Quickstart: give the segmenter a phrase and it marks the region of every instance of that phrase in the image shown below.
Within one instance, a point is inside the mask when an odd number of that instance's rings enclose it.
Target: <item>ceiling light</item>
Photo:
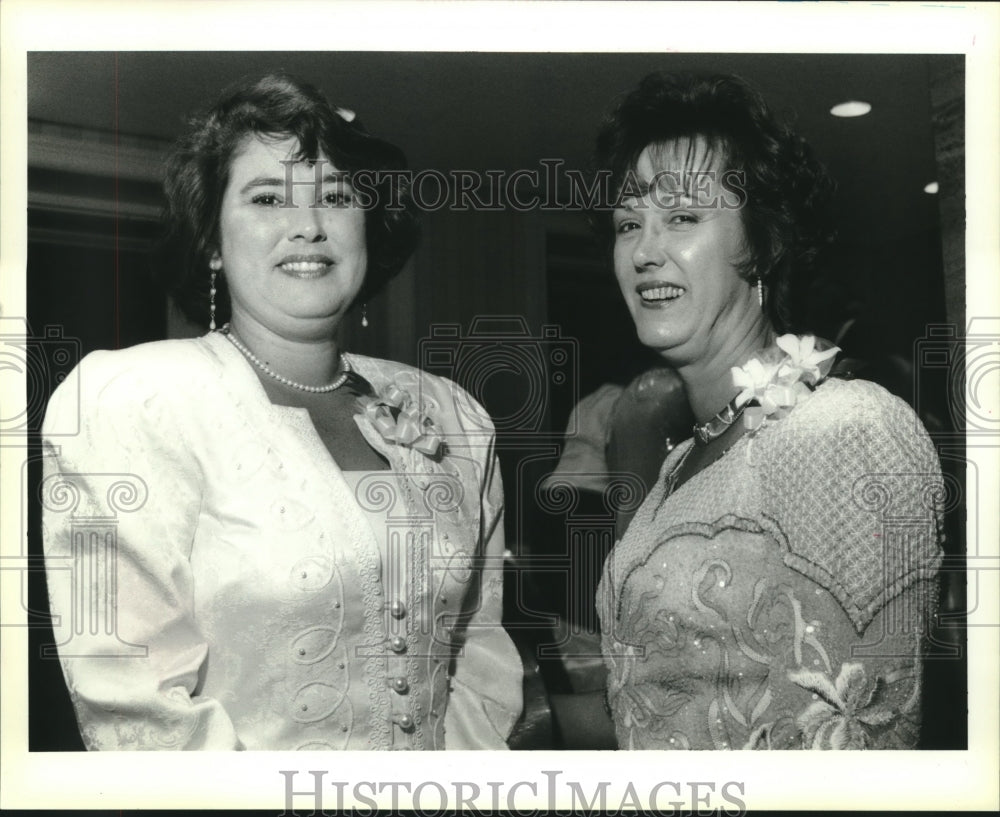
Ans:
[[[927,184],[923,189],[925,193],[930,194],[937,194],[939,191],[939,184],[935,181]]]
[[[839,103],[830,109],[830,113],[834,116],[845,118],[864,116],[871,111],[871,104],[862,101],[852,100]]]

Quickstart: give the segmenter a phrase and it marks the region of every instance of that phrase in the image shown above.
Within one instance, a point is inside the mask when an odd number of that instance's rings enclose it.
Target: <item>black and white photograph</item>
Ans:
[[[541,807],[745,812],[757,808],[981,808],[997,805],[997,483],[1000,304],[996,235],[998,14],[986,5],[511,3],[154,4],[142,11],[110,2],[74,37],[72,3],[4,4],[2,333],[4,789],[4,807],[323,809],[528,810]],[[758,44],[741,41],[753,7]],[[444,756],[369,754],[427,750]],[[59,792],[37,788],[58,774]]]

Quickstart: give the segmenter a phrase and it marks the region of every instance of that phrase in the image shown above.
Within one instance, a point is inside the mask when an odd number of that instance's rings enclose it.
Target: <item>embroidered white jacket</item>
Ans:
[[[391,471],[369,473],[353,492],[318,436],[305,410],[271,405],[250,365],[223,337],[212,335],[88,355],[50,401],[43,433],[47,455],[42,492],[46,563],[59,655],[88,749],[432,749],[501,748],[521,709],[521,664],[516,650],[500,623],[503,579],[503,496],[491,422],[482,408],[452,382],[400,364],[352,355],[351,364],[381,394],[391,384],[415,397],[443,432],[448,448],[440,462],[385,440],[362,414],[355,419],[368,442],[390,462]],[[376,538],[369,521],[372,513],[385,519],[386,533]],[[79,434],[56,434],[74,426],[78,412]],[[377,539],[388,541],[387,560]]]

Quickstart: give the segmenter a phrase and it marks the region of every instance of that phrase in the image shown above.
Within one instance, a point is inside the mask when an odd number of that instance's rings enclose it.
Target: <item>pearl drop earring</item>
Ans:
[[[221,269],[222,265],[221,258],[215,256],[210,261],[209,266],[211,271],[210,282],[210,301],[209,305],[210,315],[209,327],[210,331],[216,331],[216,298],[217,290],[216,286],[217,276],[217,272]]]
[[[211,273],[210,294],[210,316],[209,327],[210,331],[216,331],[216,323],[215,319],[216,313],[216,281],[217,275],[216,271]]]

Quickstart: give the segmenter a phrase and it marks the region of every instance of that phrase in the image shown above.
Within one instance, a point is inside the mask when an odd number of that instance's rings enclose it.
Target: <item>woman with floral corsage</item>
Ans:
[[[503,565],[503,496],[491,422],[483,410],[453,383],[404,365],[344,352],[336,333],[345,315],[399,270],[416,245],[417,229],[400,150],[366,132],[350,111],[333,108],[318,90],[285,74],[270,74],[232,88],[192,123],[171,157],[166,184],[176,303],[213,330],[197,339],[167,341],[89,355],[49,404],[46,428],[62,428],[79,404],[79,435],[47,438],[47,475],[42,487],[49,586],[61,660],[85,745],[90,749],[314,750],[502,749],[521,708],[522,669],[517,651],[500,624]]]
[[[942,482],[935,450],[910,407],[872,383],[829,376],[837,350],[804,331],[790,305],[794,277],[806,274],[827,234],[824,215],[832,185],[803,142],[772,117],[758,94],[737,78],[651,75],[608,117],[598,140],[599,165],[611,172],[619,198],[607,223],[616,275],[640,338],[678,372],[697,422],[692,439],[668,454],[658,481],[607,561],[598,594],[604,658],[609,671],[607,703],[620,749],[847,749],[916,747],[921,713],[921,641],[934,607]]]

